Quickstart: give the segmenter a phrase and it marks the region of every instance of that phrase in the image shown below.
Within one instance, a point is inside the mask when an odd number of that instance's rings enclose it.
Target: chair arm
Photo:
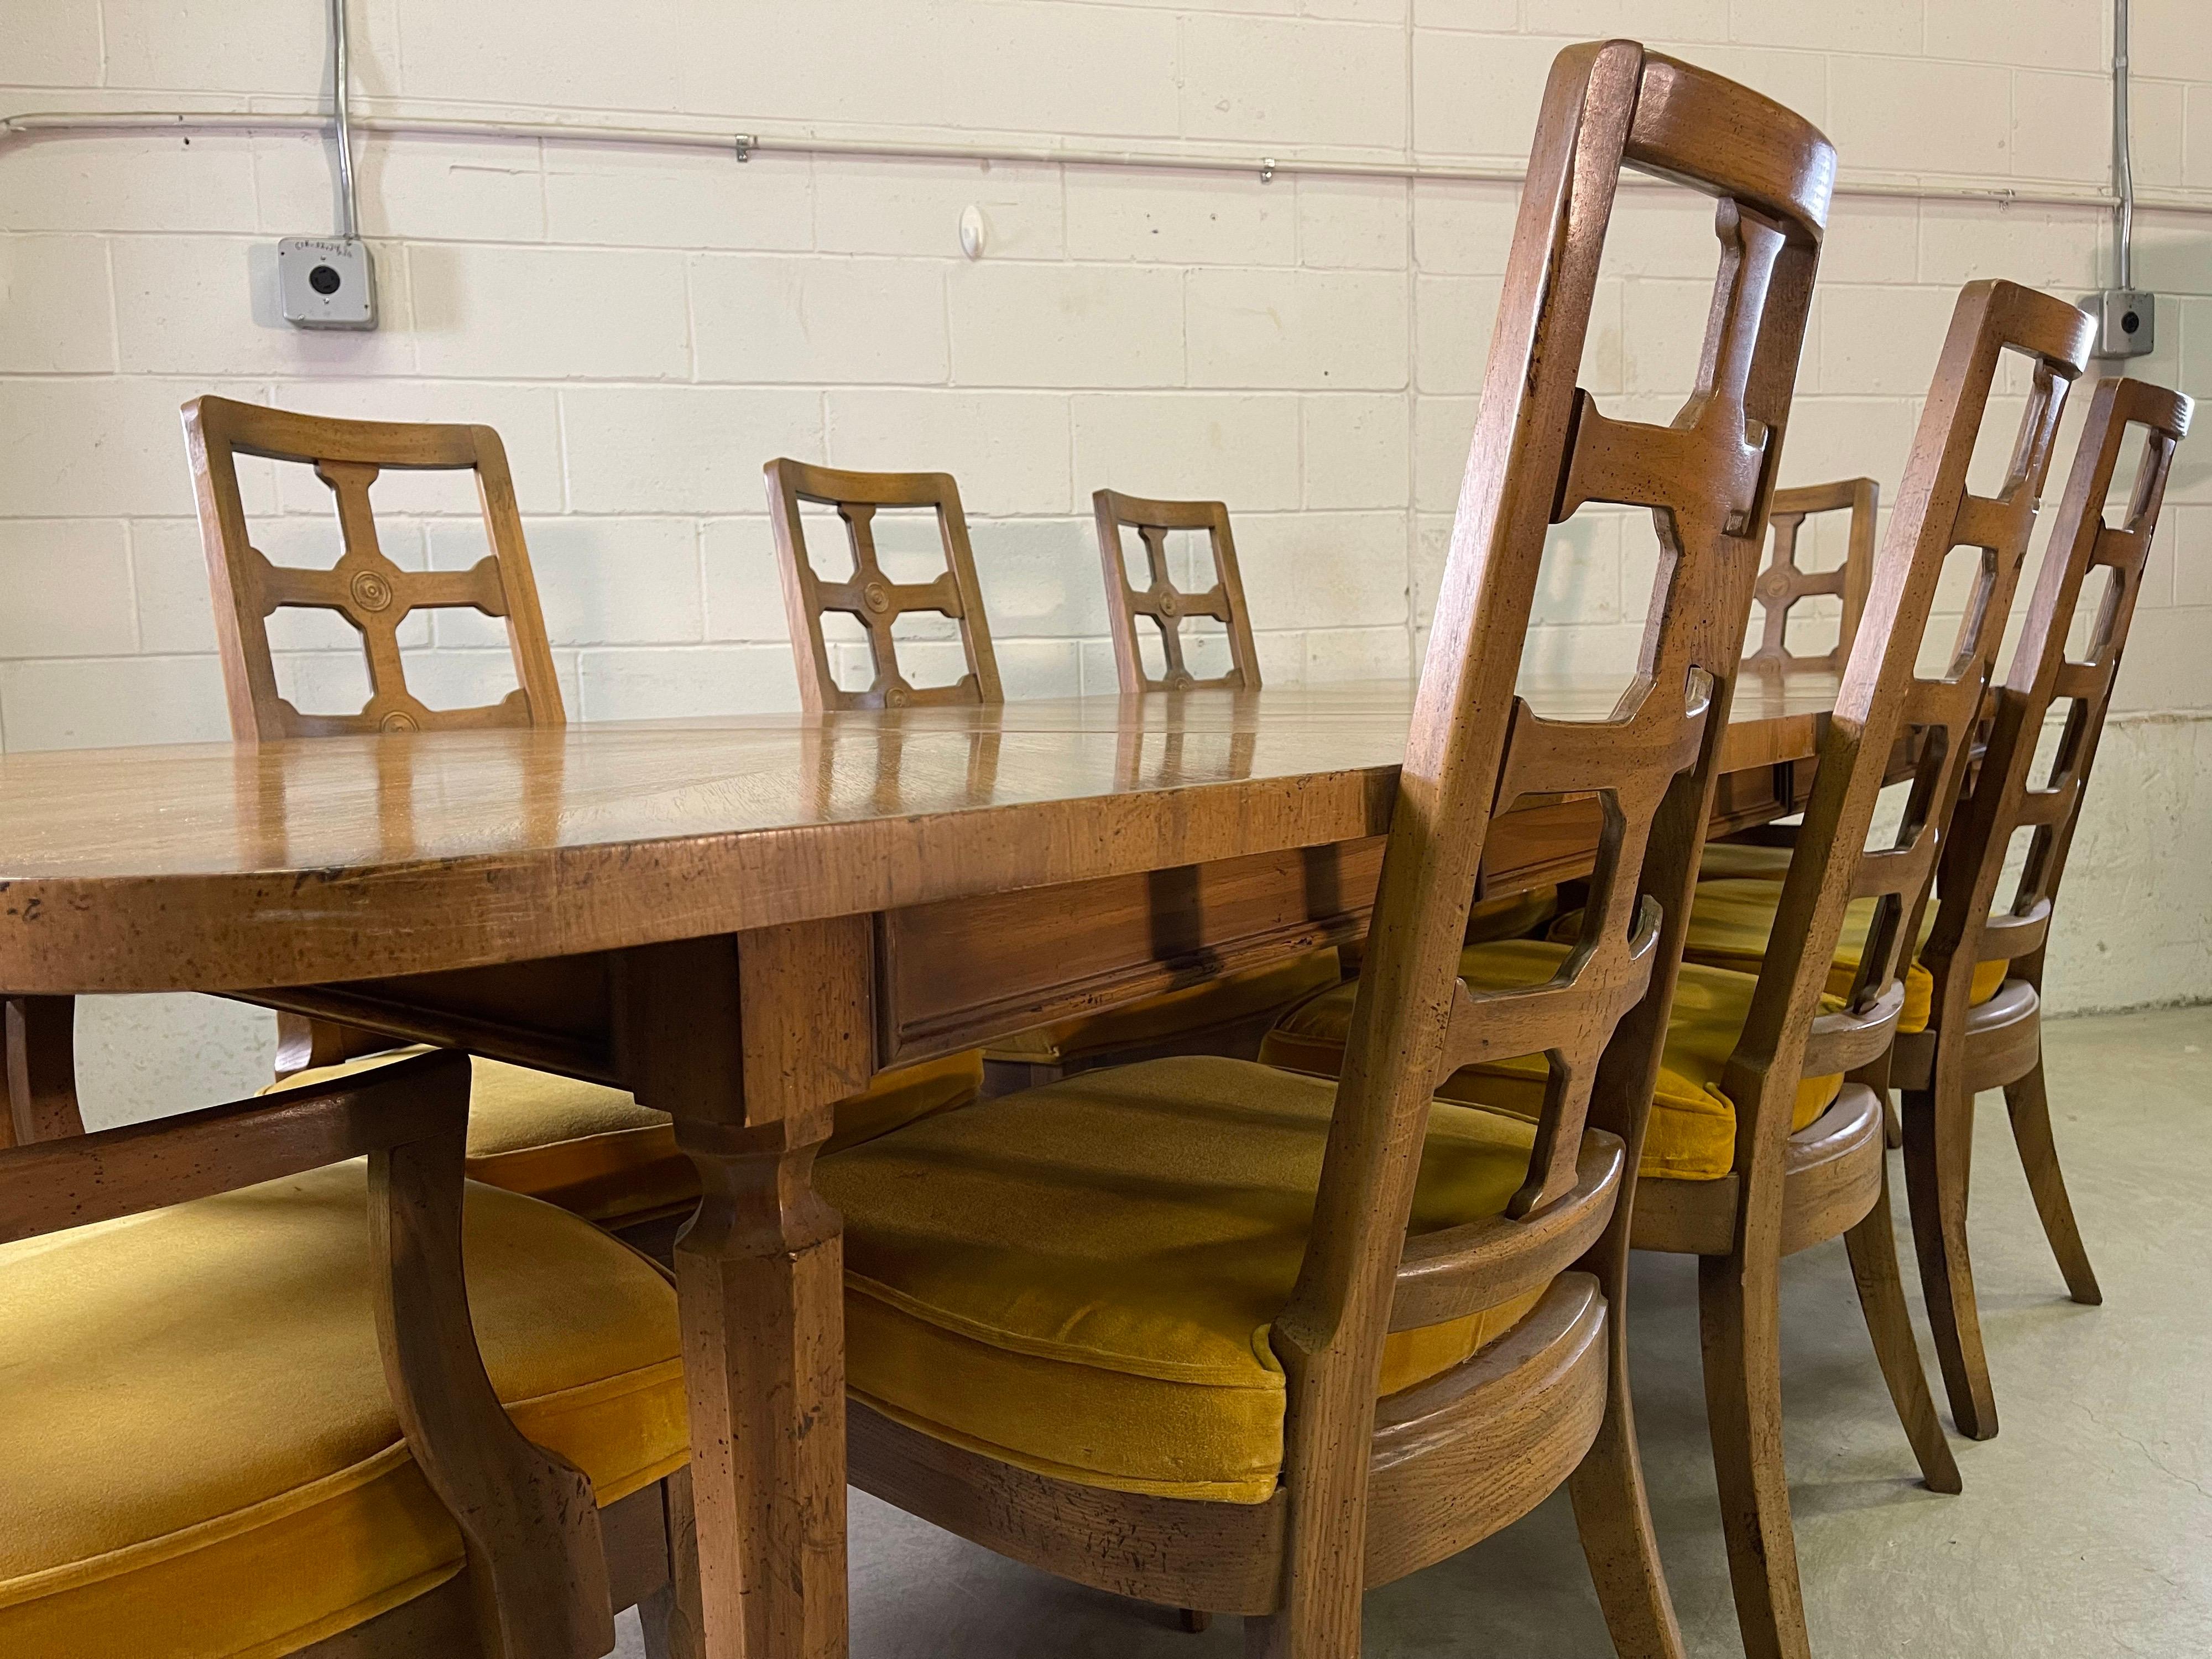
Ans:
[[[448,1137],[458,1150],[465,1138],[471,1068],[466,1055],[439,1051],[369,1073],[187,1114],[0,1152],[0,1243],[8,1243],[210,1196],[413,1142]]]

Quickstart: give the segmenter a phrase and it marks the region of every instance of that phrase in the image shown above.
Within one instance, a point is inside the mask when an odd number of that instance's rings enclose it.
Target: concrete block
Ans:
[[[964,258],[958,226],[963,210],[973,205],[982,214],[986,259],[1058,259],[1066,251],[1061,168],[1023,163],[819,157],[813,161],[813,246],[825,252],[877,253],[952,259]]]
[[[1299,226],[1296,190],[1246,177],[1215,173],[1072,167],[1066,171],[1067,254],[1074,259],[1179,264],[1289,265],[1298,258]]]
[[[212,655],[25,659],[0,662],[0,728],[11,751],[228,740],[229,734],[218,663]]]
[[[1191,380],[1195,385],[1331,389],[1398,389],[1407,385],[1407,295],[1402,276],[1387,272],[1200,269],[1189,273],[1188,291],[1188,337]]]
[[[691,371],[683,258],[672,252],[416,244],[410,253],[420,368],[429,376],[538,380],[672,380],[687,378]]]
[[[88,235],[23,235],[0,237],[0,374],[111,373],[116,366],[116,330],[105,239]]]
[[[56,658],[125,654],[139,649],[125,526],[119,520],[0,520],[0,588],[9,598],[0,608],[0,658]]]
[[[1402,507],[1410,490],[1411,415],[1409,401],[1400,394],[1347,393],[1304,398],[1300,403],[1303,437],[1304,505],[1315,508],[1384,508]]]
[[[719,514],[765,510],[762,465],[780,454],[819,462],[823,457],[820,393],[805,391],[673,386],[569,388],[560,393],[572,511]]]
[[[994,264],[988,261],[951,270],[947,278],[954,382],[967,386],[1133,387],[1176,386],[1185,380],[1182,274],[1171,269],[1091,265]]]
[[[1082,504],[1100,487],[1158,499],[1220,499],[1236,514],[1296,507],[1300,501],[1299,400],[1285,395],[1175,394],[1077,396],[1072,402],[1074,497]]]
[[[699,380],[737,383],[942,383],[950,368],[943,283],[939,267],[918,260],[694,255],[690,268],[692,337]]]

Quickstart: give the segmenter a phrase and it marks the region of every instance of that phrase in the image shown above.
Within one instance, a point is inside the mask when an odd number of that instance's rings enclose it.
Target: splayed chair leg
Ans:
[[[1609,1362],[1607,1411],[1596,1438],[1568,1483],[1583,1547],[1619,1659],[1681,1659],[1683,1640],[1659,1559],[1635,1433],[1627,1372],[1625,1326],[1619,1301],[1613,1298],[1607,1322]]]
[[[2042,1062],[2039,1056],[2033,1069],[2005,1087],[2004,1092],[2014,1139],[2045,1233],[2074,1301],[2088,1305],[2100,1305],[2103,1298],[2075,1218],[2053,1139]]]
[[[1869,1212],[1845,1234],[1846,1246],[1869,1332],[1892,1398],[1929,1488],[1954,1495],[1962,1490],[1961,1476],[1939,1421],[1917,1344],[1903,1291],[1885,1170],[1881,1188]]]
[[[1973,1096],[1956,1086],[1905,1092],[1905,1158],[1911,1221],[1935,1346],[1958,1429],[1971,1439],[1987,1440],[1997,1433],[1998,1422],[1979,1323],[1966,1230],[1971,1172]]]

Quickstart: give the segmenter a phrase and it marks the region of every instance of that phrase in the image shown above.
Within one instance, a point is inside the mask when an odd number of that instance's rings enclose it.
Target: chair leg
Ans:
[[[1682,1659],[1683,1640],[1657,1552],[1635,1433],[1626,1366],[1625,1326],[1617,1300],[1609,1313],[1607,1339],[1610,1359],[1606,1414],[1595,1440],[1568,1483],[1583,1547],[1619,1659]]]
[[[1360,1652],[1364,1586],[1360,1577],[1363,1551],[1353,1549],[1320,1556],[1303,1576],[1294,1568],[1286,1577],[1284,1607],[1273,1613],[1243,1618],[1246,1659],[1353,1659]],[[1352,1536],[1364,1536],[1364,1524]]]
[[[1798,1572],[1783,1453],[1778,1346],[1778,1260],[1738,1254],[1698,1261],[1701,1342],[1709,1421],[1734,1592],[1746,1659],[1809,1659],[1810,1650]]]
[[[696,1535],[689,1469],[668,1476],[663,1491],[671,1559],[671,1582],[638,1605],[647,1659],[704,1659],[703,1620],[697,1566]]]
[[[1905,1142],[1901,1120],[1894,1097],[1887,1088],[1881,1090],[1883,1104],[1885,1146],[1891,1150],[1900,1149]]]
[[[1954,1495],[1963,1490],[1960,1474],[1937,1417],[1904,1297],[1885,1167],[1882,1186],[1869,1212],[1845,1233],[1845,1241],[1862,1309],[1890,1395],[1929,1489]]]
[[[1970,1178],[1974,1099],[1971,1092],[1954,1085],[1936,1091],[1905,1092],[1905,1158],[1911,1216],[1934,1342],[1957,1426],[1969,1439],[1987,1440],[1997,1433],[1998,1422],[1978,1315],[1966,1229]]]
[[[1186,1632],[1194,1634],[1206,1632],[1212,1626],[1212,1614],[1208,1612],[1187,1607],[1179,1609],[1181,1628]]]
[[[2100,1306],[2103,1297],[2075,1222],[2053,1140],[2042,1063],[2039,1055],[2033,1069],[2003,1089],[2014,1136],[2043,1225],[2074,1302]]]

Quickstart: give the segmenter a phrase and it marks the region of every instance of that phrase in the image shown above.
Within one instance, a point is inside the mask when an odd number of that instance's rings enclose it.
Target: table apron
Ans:
[[[911,1062],[1364,936],[1379,875],[1385,838],[1374,836],[1331,845],[1245,855],[1193,866],[886,910],[873,917],[872,972],[878,1066]],[[627,951],[607,951],[428,974],[244,993],[239,1000],[613,1085],[635,1087],[635,1068],[625,1062],[621,1036]],[[1588,874],[1597,843],[1597,803],[1582,799],[1526,803],[1496,821],[1484,860],[1481,895],[1497,896]],[[1723,778],[1711,830],[1719,835],[1802,810],[1814,767],[1786,760],[1735,770]]]

